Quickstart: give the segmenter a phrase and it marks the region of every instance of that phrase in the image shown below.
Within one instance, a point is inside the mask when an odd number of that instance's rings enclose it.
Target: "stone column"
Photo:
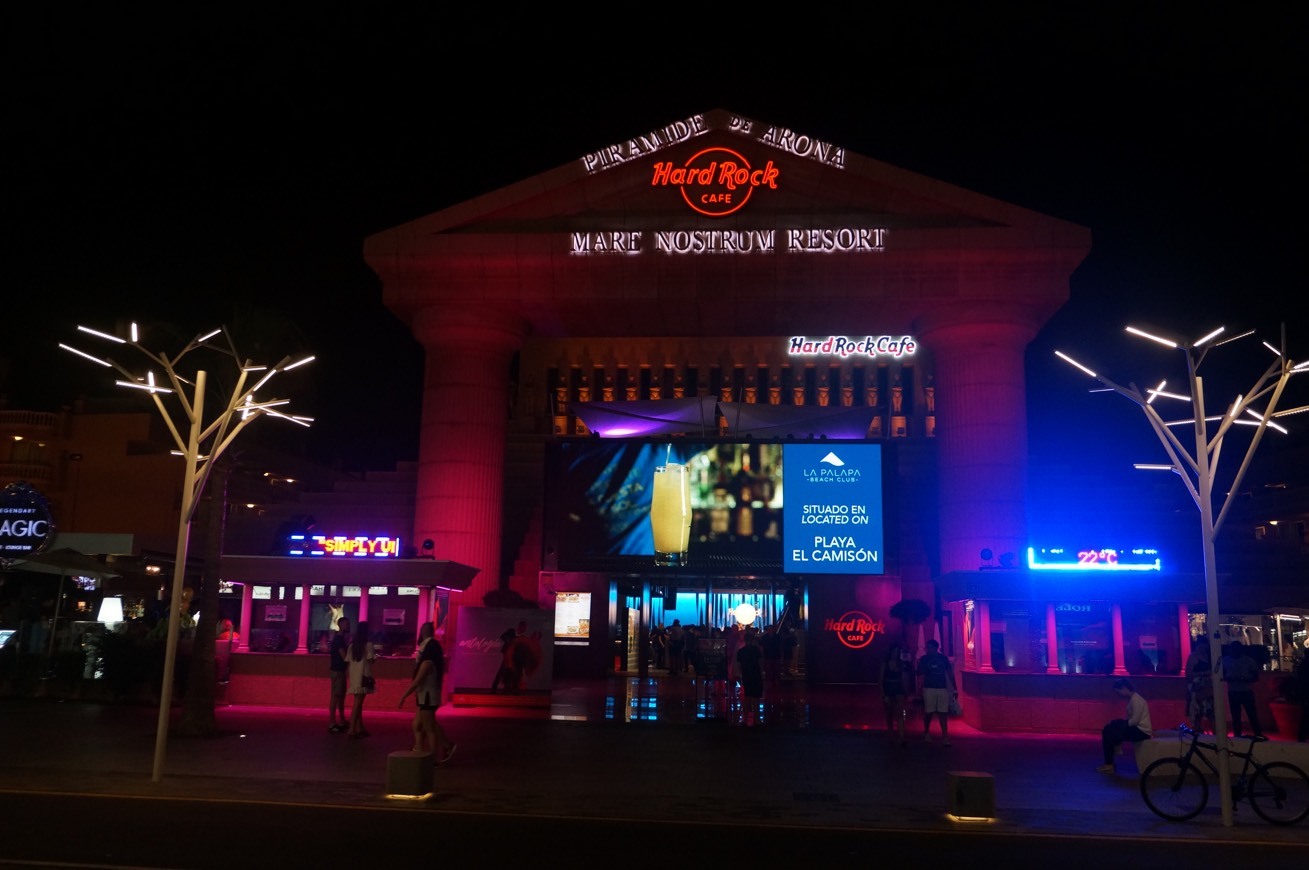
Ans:
[[[993,673],[991,638],[991,625],[989,611],[989,601],[980,601],[975,601],[975,617],[977,621],[977,627],[976,648],[979,672]]]
[[[457,617],[457,605],[482,606],[484,594],[500,588],[503,483],[511,359],[528,333],[528,323],[516,314],[492,309],[443,305],[419,312],[412,320],[412,331],[426,353],[414,538],[434,540],[434,558],[468,565],[479,570],[468,590],[452,597],[451,630]]]
[[[1128,672],[1125,666],[1125,655],[1121,605],[1116,603],[1111,606],[1112,643],[1114,662],[1113,675],[1126,676]]]
[[[298,624],[299,637],[295,652],[299,654],[304,654],[308,652],[308,637],[310,628],[311,606],[311,588],[308,584],[300,586],[301,596]]]
[[[250,641],[253,597],[253,584],[247,581],[242,586],[242,592],[240,612],[240,635],[238,651],[243,652],[250,652]]]
[[[435,590],[430,587],[420,587],[417,608],[417,614],[415,632],[415,644],[417,640],[418,631],[424,622],[431,621],[435,622],[432,603],[434,598],[433,594]]]
[[[1179,672],[1185,677],[1185,667],[1191,653],[1192,647],[1190,629],[1189,608],[1186,602],[1178,603],[1179,638],[1180,644],[1180,655],[1181,663]]]
[[[1024,307],[999,303],[950,306],[948,312],[925,315],[917,321],[918,337],[934,365],[935,438],[937,443],[941,573],[976,570],[980,551],[988,547],[998,555],[1007,552],[1019,556],[1026,546],[1027,421],[1026,416],[1025,349],[1037,333],[1032,314]]]
[[[1058,660],[1057,617],[1054,603],[1046,603],[1047,658],[1047,674],[1054,674],[1061,673]]]

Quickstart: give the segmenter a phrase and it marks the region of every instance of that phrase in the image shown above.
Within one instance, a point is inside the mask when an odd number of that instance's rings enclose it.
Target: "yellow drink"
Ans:
[[[690,494],[690,469],[685,465],[670,463],[655,469],[652,495],[651,520],[654,543],[656,565],[667,566],[686,566],[691,517]]]

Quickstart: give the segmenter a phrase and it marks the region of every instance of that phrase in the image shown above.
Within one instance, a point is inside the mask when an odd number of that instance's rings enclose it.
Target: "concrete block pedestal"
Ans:
[[[973,821],[992,820],[995,816],[994,778],[990,773],[971,771],[952,771],[947,774],[947,787],[946,810],[949,815],[957,819]]]
[[[389,799],[408,800],[426,800],[432,796],[434,784],[434,759],[432,753],[406,750],[388,753],[385,797]]]

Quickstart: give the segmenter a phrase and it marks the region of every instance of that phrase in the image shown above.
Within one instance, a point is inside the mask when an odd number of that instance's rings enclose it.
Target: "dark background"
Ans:
[[[118,319],[171,320],[189,335],[220,322],[257,337],[261,320],[296,329],[301,347],[318,355],[313,376],[297,382],[295,410],[316,416],[308,450],[349,470],[389,468],[396,459],[416,459],[422,356],[408,332],[382,305],[379,282],[360,257],[365,236],[571,161],[594,149],[694,113],[719,108],[793,129],[872,158],[1088,227],[1095,247],[1071,281],[1072,300],[1031,347],[1033,490],[1065,486],[1071,476],[1092,496],[1134,459],[1162,460],[1158,443],[1131,402],[1086,392],[1089,382],[1052,356],[1058,346],[1119,381],[1156,382],[1167,359],[1121,334],[1129,321],[1194,337],[1216,325],[1259,325],[1270,339],[1287,319],[1293,356],[1306,353],[1302,270],[1305,127],[1302,27],[1291,3],[1217,10],[1122,3],[920,4],[847,13],[835,7],[680,9],[660,7],[460,10],[457,17],[432,3],[231,3],[206,12],[84,5],[8,9],[4,29],[5,349],[9,407],[52,410],[107,383],[100,373],[55,348],[80,323],[110,329]],[[1267,360],[1266,355],[1238,375],[1246,390]]]

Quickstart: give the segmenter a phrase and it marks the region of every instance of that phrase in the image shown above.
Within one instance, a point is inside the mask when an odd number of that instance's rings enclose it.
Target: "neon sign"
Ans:
[[[712,129],[726,129],[783,152],[838,169],[845,169],[845,149],[828,142],[781,127],[761,124],[739,115],[727,115],[725,124],[717,113],[715,117],[708,118],[703,114],[694,115],[641,135],[586,154],[581,160],[584,171],[591,174],[629,163],[692,139]]]
[[[26,483],[18,482],[7,485],[0,493],[0,557],[7,559],[20,559],[42,553],[54,539],[55,525],[51,511],[43,495]]]
[[[570,234],[570,255],[634,255],[649,250],[662,254],[697,254],[840,253],[884,252],[889,229],[867,227],[849,227],[819,230],[791,229],[780,232],[776,230],[703,230],[579,232]]]
[[[833,632],[841,644],[851,649],[860,649],[869,646],[878,633],[885,633],[886,629],[884,621],[874,620],[867,614],[859,611],[849,611],[837,619],[827,619],[824,624],[824,630]]]
[[[651,132],[585,155],[581,160],[586,173],[592,173],[620,165],[688,140],[703,133],[708,129],[704,115],[698,114],[684,120],[674,122]]]
[[[846,357],[855,354],[861,354],[869,357],[884,356],[900,357],[913,355],[917,348],[917,341],[910,336],[895,337],[887,335],[874,337],[869,335],[861,339],[840,336],[829,336],[823,339],[811,340],[802,336],[790,337],[788,354],[794,356],[807,356],[828,355]]]
[[[1111,548],[1086,549],[1044,548],[1040,549],[1029,547],[1027,553],[1029,570],[1096,571],[1161,571],[1161,563],[1158,550],[1153,548],[1115,549]]]
[[[658,162],[654,164],[651,187],[678,186],[683,198],[692,209],[709,217],[723,217],[736,212],[746,204],[756,188],[778,189],[780,171],[771,159],[761,168],[754,168],[743,155],[730,149],[716,146],[697,151],[681,168],[670,162]]]
[[[289,555],[298,556],[327,556],[365,558],[399,558],[400,539],[387,536],[370,537],[366,536],[336,536],[295,534],[290,537]]]

